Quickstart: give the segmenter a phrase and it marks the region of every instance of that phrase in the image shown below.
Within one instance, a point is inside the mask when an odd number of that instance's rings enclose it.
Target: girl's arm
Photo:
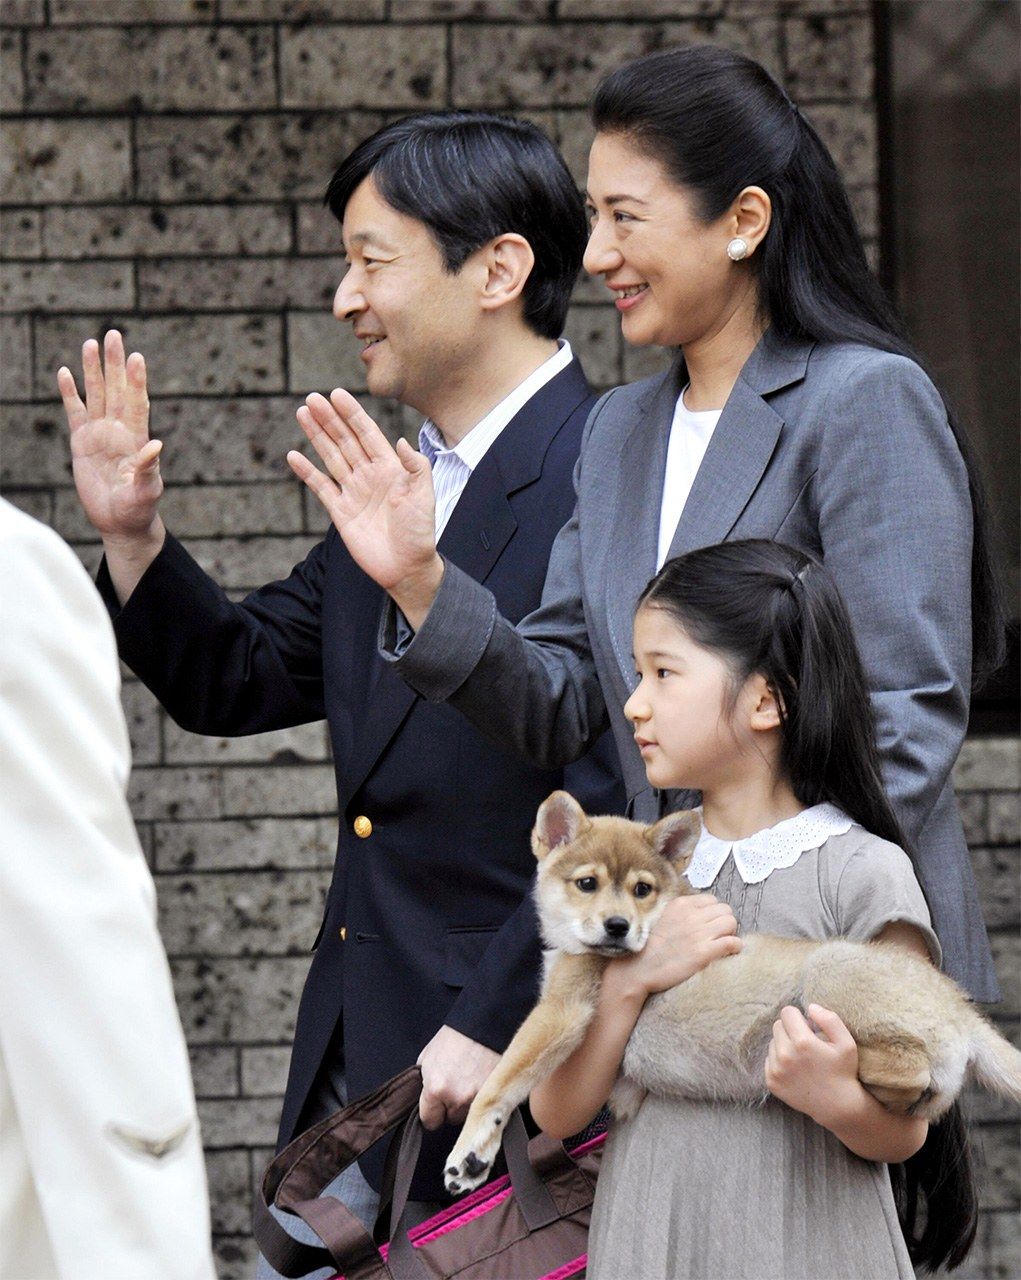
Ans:
[[[864,1159],[894,1164],[902,1162],[922,1148],[929,1128],[926,1120],[891,1112],[863,1087],[858,1079],[858,1047],[839,1016],[815,1004],[807,1006],[809,1016],[826,1038],[819,1038],[799,1010],[789,1006],[782,1009],[767,1056],[764,1081],[772,1094],[794,1109],[805,1113],[837,1136],[848,1149]],[[928,960],[930,955],[920,932],[906,922],[892,922],[877,935],[877,940],[896,943]]]
[[[742,944],[736,935],[737,923],[730,908],[708,893],[678,898],[668,904],[650,934],[644,949],[635,955],[610,961],[604,972],[594,1017],[582,1042],[572,1055],[529,1095],[533,1119],[551,1136],[562,1138],[580,1131],[594,1118],[612,1091],[628,1040],[648,995],[678,985],[718,957],[738,953]]]

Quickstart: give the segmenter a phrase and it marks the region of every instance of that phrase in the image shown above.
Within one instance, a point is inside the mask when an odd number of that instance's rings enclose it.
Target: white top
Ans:
[[[671,427],[665,471],[656,567],[661,568],[667,557],[676,528],[696,475],[723,409],[691,412],[684,403],[686,385],[677,399]]]
[[[439,428],[428,418],[420,429],[419,448],[432,465],[435,496],[436,537],[438,541],[472,473],[503,430],[530,399],[548,382],[571,363],[574,355],[567,340],[559,339],[559,350],[515,388],[454,446],[448,449]]]
[[[711,834],[704,826],[686,873],[687,879],[693,888],[706,889],[715,881],[729,856],[733,856],[736,868],[744,884],[756,884],[766,879],[774,870],[795,865],[802,853],[819,848],[831,836],[845,834],[854,824],[852,819],[835,805],[823,803],[804,810],[795,816],[738,841],[725,841]]]

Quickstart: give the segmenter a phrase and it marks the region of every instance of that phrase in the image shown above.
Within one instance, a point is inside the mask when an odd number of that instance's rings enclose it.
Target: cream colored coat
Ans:
[[[205,1280],[214,1277],[204,1165],[187,1054],[154,912],[154,890],[123,794],[129,770],[128,738],[119,700],[119,669],[109,620],[82,566],[56,535],[0,499],[0,1277],[10,1280]]]

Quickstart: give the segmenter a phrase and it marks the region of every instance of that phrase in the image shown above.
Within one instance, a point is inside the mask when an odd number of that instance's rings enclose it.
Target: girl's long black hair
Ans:
[[[765,68],[747,57],[710,44],[651,53],[612,72],[598,87],[590,113],[597,132],[622,133],[653,158],[696,199],[699,216],[708,223],[722,216],[745,186],[760,186],[771,196],[771,227],[748,264],[757,274],[761,305],[772,334],[784,341],[857,342],[921,362],[907,339],[902,319],[869,268],[850,204],[835,164],[818,133]],[[976,686],[1001,664],[1004,652],[1003,611],[989,547],[988,508],[968,437],[948,406],[948,420],[967,468],[973,516],[972,591],[973,678]]]
[[[723,656],[732,671],[734,696],[752,674],[764,676],[777,698],[782,721],[779,767],[802,805],[831,802],[867,830],[912,852],[883,787],[867,682],[847,609],[831,576],[819,561],[789,546],[766,540],[740,540],[702,548],[668,561],[643,590],[638,607],[659,608],[671,616],[696,643]],[[906,1163],[890,1167],[900,1223],[914,1264],[929,1269],[958,1265],[969,1251],[977,1226],[977,1199],[965,1125],[957,1105],[933,1126],[922,1149]]]

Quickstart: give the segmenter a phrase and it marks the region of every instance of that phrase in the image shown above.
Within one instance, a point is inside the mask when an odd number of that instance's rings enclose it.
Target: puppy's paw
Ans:
[[[482,1185],[487,1179],[499,1149],[503,1122],[503,1117],[495,1113],[483,1119],[477,1124],[470,1127],[466,1126],[450,1155],[444,1175],[444,1179],[447,1190],[451,1195],[461,1195]]]
[[[612,1091],[607,1104],[615,1119],[619,1121],[627,1121],[634,1118],[647,1095],[647,1090],[632,1080],[624,1076],[619,1076]]]

